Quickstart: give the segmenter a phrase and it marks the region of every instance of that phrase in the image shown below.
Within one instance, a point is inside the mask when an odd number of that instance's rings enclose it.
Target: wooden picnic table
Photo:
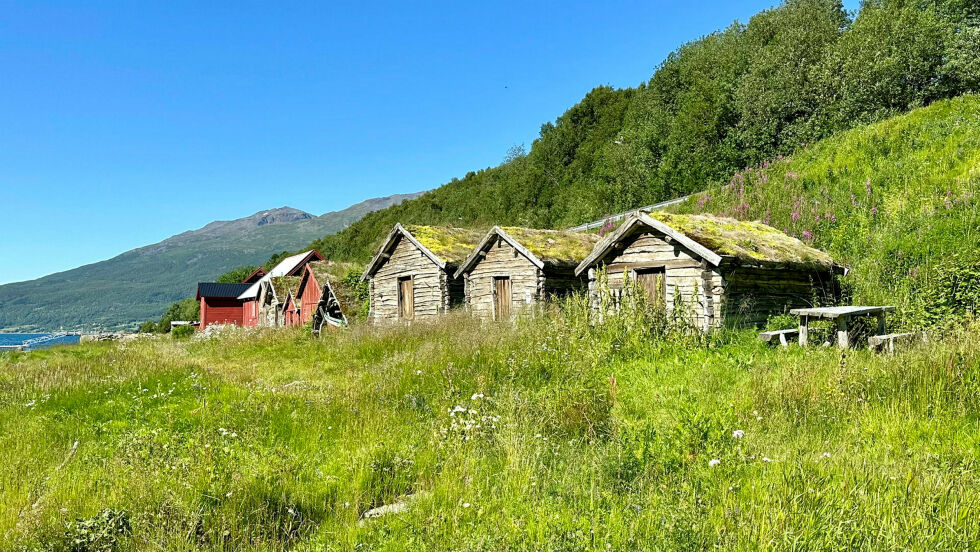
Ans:
[[[840,348],[847,348],[851,346],[851,342],[849,330],[849,323],[852,318],[863,316],[876,316],[878,324],[878,334],[884,334],[885,326],[884,314],[895,310],[896,306],[839,306],[835,307],[825,307],[792,309],[789,313],[800,316],[799,337],[800,346],[806,346],[808,341],[808,325],[811,320],[835,320],[837,331],[837,343]]]

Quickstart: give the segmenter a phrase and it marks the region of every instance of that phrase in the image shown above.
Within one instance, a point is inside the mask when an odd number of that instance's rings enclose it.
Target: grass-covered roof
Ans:
[[[463,261],[468,256],[483,237],[483,233],[472,229],[443,226],[406,225],[404,227],[417,241],[442,260],[451,264],[457,264]]]
[[[702,214],[698,215],[676,214],[658,211],[645,214],[682,233],[699,244],[723,257],[732,257],[741,261],[829,268],[836,264],[828,254],[813,247],[772,227],[757,221],[742,221],[730,218]]]
[[[269,279],[270,283],[279,301],[285,301],[288,293],[291,291],[295,294],[301,278],[297,276],[276,276]]]
[[[575,264],[579,263],[592,251],[599,239],[598,234],[553,230],[536,229],[520,227],[500,227],[503,231],[543,262],[550,263]]]
[[[344,283],[344,279],[350,272],[360,270],[355,263],[339,262],[326,260],[308,263],[308,267],[319,285],[324,287],[329,283],[341,308],[346,313],[356,300],[354,292]],[[318,292],[323,293],[322,287]]]

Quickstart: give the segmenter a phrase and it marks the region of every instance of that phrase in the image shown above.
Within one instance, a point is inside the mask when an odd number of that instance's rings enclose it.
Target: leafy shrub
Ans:
[[[132,533],[129,517],[127,511],[116,511],[112,509],[103,509],[93,517],[85,519],[79,519],[69,523],[64,536],[67,552],[113,552],[121,548],[121,540]]]
[[[962,317],[976,314],[980,308],[980,261],[964,259],[958,256],[950,256],[930,271],[915,279],[912,284],[912,294],[915,299],[915,310],[918,326],[926,328],[941,326]]]
[[[797,328],[799,325],[799,317],[785,313],[783,314],[769,316],[765,326],[765,331],[772,331]]]
[[[172,329],[171,334],[174,339],[182,339],[187,338],[193,335],[196,331],[194,327],[190,325],[181,325],[176,327]]]

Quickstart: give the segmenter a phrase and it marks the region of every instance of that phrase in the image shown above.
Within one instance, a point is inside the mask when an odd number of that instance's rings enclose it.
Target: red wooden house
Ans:
[[[258,302],[255,298],[247,300],[243,300],[243,325],[249,327],[253,327],[257,325],[258,315]],[[241,282],[245,284],[254,284],[267,274],[265,270],[260,267],[254,271]]]
[[[200,330],[211,324],[227,324],[244,325],[244,318],[243,301],[237,297],[251,285],[246,283],[225,283],[203,282],[198,284],[196,297],[200,302]]]

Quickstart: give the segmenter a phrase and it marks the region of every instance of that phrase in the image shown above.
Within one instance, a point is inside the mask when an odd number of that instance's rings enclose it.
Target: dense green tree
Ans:
[[[250,266],[242,266],[225,273],[218,277],[216,281],[220,283],[239,283],[241,282],[255,271],[259,267],[248,265]]]
[[[160,333],[166,333],[171,331],[171,321],[196,321],[200,319],[200,303],[194,298],[186,298],[171,304],[171,305],[156,324],[156,331]]]

